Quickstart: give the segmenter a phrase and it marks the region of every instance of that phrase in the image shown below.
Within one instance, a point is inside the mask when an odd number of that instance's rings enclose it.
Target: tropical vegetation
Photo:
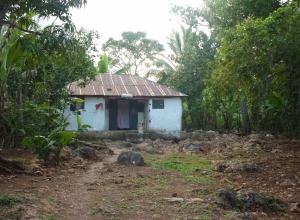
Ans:
[[[253,130],[265,130],[283,133],[289,136],[298,136],[300,129],[300,77],[299,42],[297,38],[300,33],[300,23],[299,1],[261,0],[203,0],[204,4],[196,8],[189,6],[185,7],[173,5],[170,11],[183,22],[180,31],[175,30],[168,38],[167,45],[171,51],[167,56],[161,43],[155,40],[149,39],[145,32],[124,31],[119,39],[111,38],[101,46],[103,51],[98,66],[94,65],[94,55],[97,50],[94,42],[99,37],[97,32],[76,28],[72,22],[70,8],[79,8],[86,4],[86,0],[51,1],[19,0],[9,0],[0,4],[0,43],[1,51],[0,68],[0,148],[18,147],[26,136],[32,142],[37,135],[46,139],[40,148],[48,148],[54,136],[57,145],[66,143],[59,142],[58,133],[63,131],[66,126],[62,110],[69,101],[67,85],[77,80],[83,86],[95,77],[97,73],[108,73],[141,75],[146,72],[148,76],[155,77],[159,83],[172,87],[188,95],[183,104],[183,129],[237,129],[249,133]],[[39,21],[50,17],[58,21],[45,25]]]

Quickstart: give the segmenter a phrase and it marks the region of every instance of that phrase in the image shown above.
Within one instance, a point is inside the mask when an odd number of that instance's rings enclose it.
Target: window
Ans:
[[[158,99],[156,100],[152,100],[152,109],[164,109],[164,100],[162,99]]]
[[[70,110],[72,111],[81,110],[79,109],[84,109],[84,102],[72,102],[70,105]]]

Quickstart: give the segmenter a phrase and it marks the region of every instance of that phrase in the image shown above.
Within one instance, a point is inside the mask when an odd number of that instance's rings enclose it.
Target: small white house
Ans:
[[[181,99],[186,95],[175,90],[146,79],[136,76],[124,74],[120,75],[112,74],[99,74],[96,79],[84,88],[78,87],[76,82],[69,85],[71,96],[83,99],[85,103],[77,103],[64,111],[65,116],[70,124],[66,130],[73,131],[77,131],[77,123],[76,116],[72,114],[72,111],[80,109],[86,110],[81,113],[82,123],[90,125],[99,131],[124,130],[158,131],[169,132],[181,131],[182,127],[182,106]]]

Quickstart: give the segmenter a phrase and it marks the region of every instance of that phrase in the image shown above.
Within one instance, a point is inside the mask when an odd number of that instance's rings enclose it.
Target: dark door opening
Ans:
[[[118,100],[109,100],[109,130],[137,130],[138,118],[138,101],[136,100],[116,99]]]

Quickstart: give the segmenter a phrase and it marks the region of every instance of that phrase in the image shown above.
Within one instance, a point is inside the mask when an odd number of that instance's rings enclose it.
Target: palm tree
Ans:
[[[162,55],[161,55],[155,59],[154,58],[153,65],[157,68],[151,69],[146,73],[146,78],[153,77],[155,77],[158,83],[168,85],[168,81],[172,75],[176,72],[177,69],[180,64],[180,60],[183,55],[184,51],[184,46],[186,45],[193,33],[191,29],[185,29],[182,25],[181,27],[181,33],[173,30],[172,34],[168,38],[167,37],[168,41],[167,43],[172,52],[172,54],[168,56]]]

